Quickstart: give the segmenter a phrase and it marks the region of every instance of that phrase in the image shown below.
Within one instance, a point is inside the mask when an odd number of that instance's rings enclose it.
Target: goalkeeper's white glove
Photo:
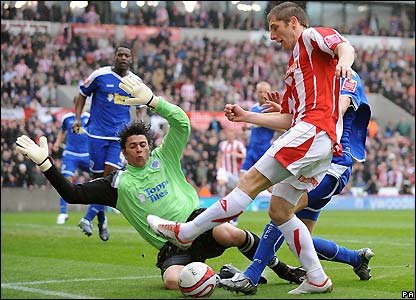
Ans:
[[[133,96],[133,98],[128,98],[124,101],[123,105],[147,105],[148,107],[155,108],[155,107],[159,98],[155,96],[150,88],[138,79],[134,77],[126,76],[121,79],[119,87],[127,93]]]
[[[38,145],[26,135],[21,135],[23,136],[18,137],[16,143],[16,151],[26,156],[31,160],[38,165],[42,172],[46,171],[53,165],[49,159],[49,155],[47,138],[44,136],[40,137],[39,141],[39,145]]]

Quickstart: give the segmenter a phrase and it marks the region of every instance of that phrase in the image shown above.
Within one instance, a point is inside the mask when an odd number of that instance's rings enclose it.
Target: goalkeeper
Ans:
[[[180,108],[154,95],[148,87],[135,78],[126,76],[122,80],[119,87],[134,97],[125,99],[124,105],[146,105],[154,110],[168,121],[170,128],[161,145],[152,151],[152,137],[149,125],[142,122],[133,123],[125,127],[119,134],[122,151],[128,163],[125,170],[116,170],[109,175],[83,184],[73,184],[64,177],[53,164],[49,156],[46,137],[41,137],[38,145],[25,135],[18,137],[16,144],[18,152],[23,154],[36,163],[56,190],[70,204],[101,204],[117,208],[146,241],[159,250],[156,266],[161,269],[164,286],[168,289],[177,289],[179,275],[184,265],[194,261],[204,261],[209,258],[220,256],[227,248],[235,246],[249,259],[253,258],[259,242],[259,237],[248,231],[237,228],[228,223],[224,223],[204,233],[187,250],[182,250],[158,236],[149,228],[146,219],[149,214],[180,222],[190,221],[205,209],[198,209],[199,201],[197,193],[187,181],[182,171],[180,159],[190,136],[190,122],[184,111]],[[286,279],[289,271],[296,282],[305,274],[303,270],[294,268],[279,262],[269,266],[281,277]],[[228,265],[228,269],[220,271],[221,278],[232,277],[237,270]]]

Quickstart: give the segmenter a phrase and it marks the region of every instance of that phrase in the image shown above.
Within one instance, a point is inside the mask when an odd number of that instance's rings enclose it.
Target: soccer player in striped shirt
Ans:
[[[244,210],[261,191],[274,185],[268,214],[282,233],[291,250],[307,272],[307,278],[295,289],[288,294],[323,293],[332,291],[332,282],[323,269],[313,245],[309,230],[294,213],[294,209],[302,194],[315,188],[323,178],[330,166],[332,155],[342,155],[340,141],[342,130],[342,118],[340,114],[339,101],[341,77],[351,78],[354,59],[354,49],[346,39],[333,29],[327,28],[309,28],[308,16],[296,3],[285,2],[273,8],[267,16],[271,39],[282,45],[284,50],[292,51],[285,76],[285,91],[283,96],[281,113],[264,114],[263,121],[268,125],[272,122],[281,128],[288,129],[274,143],[260,159],[240,180],[237,187],[229,194],[215,203],[191,222],[178,223],[150,215],[147,219],[150,226],[157,232],[183,248],[189,247],[198,235],[222,222],[230,220],[241,214]]]

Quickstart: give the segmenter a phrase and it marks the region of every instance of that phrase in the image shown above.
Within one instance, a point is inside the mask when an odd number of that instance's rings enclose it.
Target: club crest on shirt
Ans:
[[[151,168],[156,170],[160,168],[160,164],[159,160],[155,160],[151,162],[150,167]]]

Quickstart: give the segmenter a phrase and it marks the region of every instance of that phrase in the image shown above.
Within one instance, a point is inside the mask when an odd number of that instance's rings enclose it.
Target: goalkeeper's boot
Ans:
[[[219,275],[221,279],[228,279],[232,277],[237,273],[241,273],[241,270],[240,270],[232,265],[233,264],[225,264],[220,270],[220,271]],[[262,273],[261,276],[259,280],[259,284],[267,284],[267,279]]]
[[[237,293],[241,292],[247,295],[254,295],[257,291],[257,286],[254,284],[252,282],[244,273],[236,273],[232,278],[226,279],[221,279],[219,285],[219,287],[221,287],[229,291],[235,292]]]
[[[372,257],[375,255],[371,248],[363,248],[358,250],[358,254],[360,261],[358,266],[353,269],[356,274],[360,279],[361,280],[369,280],[371,277],[370,271],[372,270],[368,267],[368,265]]]
[[[100,223],[98,224],[99,232],[99,236],[101,239],[101,240],[105,241],[109,240],[109,236],[110,237],[107,223],[107,219],[105,219],[105,220],[101,225]]]
[[[332,292],[333,286],[331,279],[328,276],[325,281],[323,283],[319,284],[310,282],[308,279],[304,280],[297,288],[288,292],[288,294],[297,295],[302,294],[323,293],[328,293]]]
[[[275,262],[277,257],[273,257],[273,258],[269,264],[269,267],[277,274],[279,278],[283,279],[291,283],[295,283],[299,284],[303,283],[301,282],[306,279],[306,271],[303,269],[299,267],[295,267],[287,265],[279,260],[277,264]],[[273,267],[270,265],[274,265]]]
[[[57,218],[56,224],[62,225],[60,224],[65,224],[65,223],[68,219],[68,214],[64,213],[60,213]]]
[[[193,241],[184,241],[179,238],[180,224],[176,222],[165,220],[161,218],[154,215],[148,215],[147,220],[149,226],[155,233],[171,242],[173,244],[177,246],[182,249],[186,249],[190,247]]]
[[[84,218],[83,217],[80,221],[80,223],[78,225],[82,230],[83,233],[85,233],[85,235],[90,236],[92,235],[92,226],[91,222]]]

